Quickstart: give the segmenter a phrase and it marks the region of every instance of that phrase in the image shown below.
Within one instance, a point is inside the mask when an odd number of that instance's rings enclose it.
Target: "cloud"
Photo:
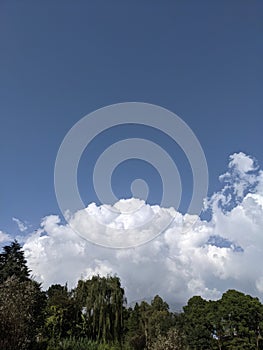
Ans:
[[[225,183],[223,190],[225,192],[231,189],[234,196],[236,196],[236,199],[242,199],[245,193],[252,189],[258,184],[260,172],[256,160],[249,156],[248,156],[242,152],[239,153],[235,153],[229,157],[228,171],[224,174],[219,177],[219,181],[220,180]]]
[[[24,248],[29,265],[35,276],[46,288],[53,283],[66,283],[73,287],[79,278],[88,278],[95,274],[105,275],[116,274],[121,278],[129,302],[145,298],[149,299],[158,294],[167,300],[170,305],[183,305],[191,295],[200,295],[205,298],[216,299],[227,289],[234,288],[263,298],[263,274],[261,266],[263,254],[263,175],[253,158],[242,153],[235,153],[230,158],[227,172],[221,176],[222,190],[212,195],[206,202],[206,209],[211,211],[211,218],[208,222],[196,216],[178,213],[175,209],[149,205],[137,199],[121,200],[112,207],[91,205],[71,218],[70,224],[62,224],[57,214],[44,217],[38,230],[27,237]],[[126,229],[132,230],[136,238],[147,237],[169,219],[171,223],[165,231],[149,243],[129,249],[111,249],[92,244],[75,233],[71,227],[80,227],[89,233],[88,237],[97,241],[103,237],[107,239],[119,239]],[[127,216],[127,207],[131,214]]]
[[[17,218],[13,217],[12,220],[17,224],[18,228],[20,231],[21,232],[25,232],[28,228],[26,224],[24,222]]]
[[[4,243],[10,241],[11,238],[10,235],[0,230],[0,243]]]

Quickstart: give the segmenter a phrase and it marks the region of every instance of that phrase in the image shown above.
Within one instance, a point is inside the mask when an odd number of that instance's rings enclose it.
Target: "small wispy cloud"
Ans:
[[[4,243],[9,241],[11,239],[10,235],[0,230],[0,243]]]
[[[28,228],[27,224],[19,219],[14,217],[12,219],[17,225],[20,232],[25,232]]]

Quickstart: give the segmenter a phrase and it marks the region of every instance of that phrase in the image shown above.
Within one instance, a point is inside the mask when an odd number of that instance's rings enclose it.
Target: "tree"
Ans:
[[[136,350],[147,349],[151,347],[151,344],[153,344],[159,336],[166,335],[168,331],[174,323],[173,315],[169,311],[169,306],[160,296],[156,295],[150,304],[143,300],[139,306],[136,302],[134,309],[130,312],[130,316],[127,323],[128,327],[128,331],[126,337],[127,342],[132,348]]]
[[[0,284],[7,280],[10,277],[14,276],[20,280],[18,281],[28,281],[30,276],[30,271],[27,266],[27,262],[24,256],[24,253],[19,243],[15,240],[9,245],[3,247],[3,253],[0,254]]]
[[[92,279],[85,281],[79,281],[77,287],[73,293],[78,305],[82,311],[82,324],[85,324],[85,335],[93,339],[104,343],[109,342],[121,342],[123,337],[124,322],[123,321],[123,309],[126,302],[124,295],[124,291],[121,285],[119,278],[115,276],[99,277],[101,276],[93,276]]]
[[[161,335],[161,336],[167,334],[168,330],[174,325],[174,321],[173,314],[169,312],[169,305],[158,295],[156,295],[152,301],[151,304],[151,309],[149,321],[149,334],[150,342],[154,342],[157,337]]]
[[[80,311],[77,306],[77,304],[68,290],[67,285],[63,286],[59,284],[55,284],[50,286],[46,293],[47,297],[46,316],[45,329],[45,333],[50,336],[53,343],[58,341],[62,338],[69,336],[73,336],[77,334],[77,323],[80,318]]]
[[[229,349],[233,348],[248,349],[260,349],[260,334],[263,329],[263,307],[258,298],[254,298],[250,295],[246,295],[241,292],[234,290],[229,290],[223,294],[221,299],[219,302],[218,313],[221,319],[221,327],[223,330],[222,341],[225,347]]]
[[[18,349],[20,350],[29,349],[36,341],[42,325],[43,319],[43,313],[45,302],[44,294],[40,290],[40,286],[35,282],[30,280],[21,282],[18,277],[12,276],[3,282],[0,286],[0,350],[11,350]]]
[[[44,318],[43,312],[45,304],[45,296],[41,289],[40,284],[29,278],[30,271],[27,266],[22,249],[18,242],[14,241],[10,245],[3,248],[3,253],[0,254],[0,350],[29,349],[32,344],[36,341],[36,336],[39,334]]]
[[[192,297],[184,308],[184,313],[179,317],[182,319],[183,329],[186,335],[187,342],[191,349],[217,349],[221,350],[230,349],[262,349],[261,339],[261,335],[263,328],[263,307],[258,299],[234,290],[229,290],[223,294],[221,299],[216,301],[205,301],[199,296]]]
[[[183,337],[176,328],[171,328],[166,335],[159,335],[156,341],[151,345],[150,350],[181,350],[185,349],[184,339]]]
[[[142,350],[145,348],[146,344],[146,340],[144,326],[142,320],[140,309],[140,307],[137,302],[132,310],[131,307],[128,311],[128,317],[126,323],[126,342],[130,348],[134,349],[135,350]]]
[[[201,350],[206,349],[210,349],[215,341],[213,337],[213,326],[210,322],[208,317],[209,309],[209,303],[205,300],[199,296],[195,296],[190,298],[186,306],[183,307],[184,312],[182,316],[183,328],[186,338],[187,342],[191,349]]]

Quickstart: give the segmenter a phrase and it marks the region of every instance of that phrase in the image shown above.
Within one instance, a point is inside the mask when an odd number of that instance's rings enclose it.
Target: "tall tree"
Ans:
[[[123,321],[123,309],[126,302],[124,295],[124,291],[121,285],[119,278],[115,276],[102,277],[98,276],[94,276],[92,279],[85,281],[79,281],[74,293],[76,300],[82,311],[82,319],[86,326],[86,335],[95,340],[106,343],[107,342],[121,342],[123,335],[124,322]]]
[[[186,306],[183,307],[184,312],[182,316],[183,324],[183,329],[186,336],[187,342],[191,349],[201,350],[206,349],[211,349],[215,341],[213,337],[213,326],[208,318],[209,307],[209,303],[205,300],[199,296],[195,296],[190,298]]]
[[[9,245],[3,246],[3,251],[0,255],[0,284],[7,280],[9,276],[10,277],[14,276],[21,281],[28,281],[30,276],[30,271],[27,266],[27,262],[24,256],[24,251],[23,253],[22,248],[19,243],[15,240]]]
[[[3,248],[3,253],[0,254],[0,350],[26,349],[30,349],[31,345],[36,341],[36,336],[40,334],[41,329],[44,319],[45,296],[40,287],[40,284],[29,278],[30,271],[27,266],[23,251],[17,241],[13,241],[10,245]]]
[[[63,286],[59,284],[55,284],[50,286],[46,293],[47,297],[46,316],[45,329],[45,333],[50,336],[53,343],[61,340],[59,339],[69,336],[73,336],[77,334],[77,323],[80,317],[80,311],[77,306],[77,304],[68,290],[67,285]]]
[[[140,307],[137,302],[132,310],[131,307],[128,311],[128,317],[126,321],[126,334],[125,338],[129,348],[136,350],[142,350],[145,348],[146,344],[146,339],[145,335],[144,326],[141,315]]]
[[[168,330],[174,325],[174,319],[173,314],[169,312],[169,305],[158,295],[156,295],[152,301],[151,304],[149,323],[149,333],[150,343],[154,342],[157,338],[158,336],[167,334]]]
[[[156,295],[150,304],[143,300],[139,306],[136,302],[134,309],[129,311],[129,317],[127,321],[127,327],[126,342],[131,348],[136,350],[149,349],[159,336],[163,336],[167,334],[168,330],[174,325],[174,319],[173,315],[169,310],[169,306],[160,296]]]
[[[263,330],[263,307],[258,298],[254,298],[251,296],[235,290],[228,290],[217,303],[219,303],[218,313],[221,318],[221,327],[223,330],[223,342],[225,346],[236,348],[245,349],[253,348],[258,349],[260,348],[260,344],[261,334]]]

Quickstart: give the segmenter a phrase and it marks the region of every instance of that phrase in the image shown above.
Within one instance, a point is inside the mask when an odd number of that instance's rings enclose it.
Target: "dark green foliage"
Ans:
[[[23,252],[19,243],[16,240],[9,245],[3,247],[3,251],[0,255],[0,284],[7,280],[10,277],[14,276],[20,280],[20,281],[24,281],[29,280],[30,272],[26,264],[26,260],[24,256],[24,252]]]
[[[81,332],[83,336],[87,336],[94,340],[96,340],[104,343],[109,342],[121,342],[123,336],[124,324],[123,318],[124,306],[126,302],[124,295],[124,291],[121,285],[119,278],[114,276],[103,277],[95,276],[91,280],[83,281],[79,281],[77,287],[74,291],[74,297],[78,305],[82,312]]]
[[[163,301],[161,297],[156,295],[150,304],[144,301],[139,305],[136,302],[134,309],[130,309],[130,315],[127,321],[127,325],[126,342],[131,349],[138,350],[148,348],[156,341],[158,337],[165,335],[168,331],[174,324],[174,319],[173,314],[169,312],[169,307],[167,303]]]
[[[61,341],[59,345],[56,349],[53,349],[51,346],[48,350],[122,350],[117,346],[105,344],[102,344],[98,342],[96,342],[86,338],[78,338],[80,339],[73,338],[69,338]]]
[[[186,335],[188,345],[194,349],[262,349],[261,338],[261,334],[263,330],[263,307],[258,299],[234,290],[230,290],[223,294],[222,298],[217,301],[205,301],[200,296],[196,296],[190,299],[184,308],[184,312],[181,317],[182,327]]]
[[[220,301],[214,302],[219,304],[217,312],[221,319],[221,323],[219,324],[221,331],[221,343],[228,348],[237,348],[244,349],[259,348],[260,344],[260,334],[263,329],[263,307],[258,299],[234,290],[230,290],[224,293]]]
[[[43,312],[45,300],[38,284],[33,281],[21,281],[16,277],[13,276],[0,284],[0,350],[30,349],[36,341],[38,336],[41,332],[41,328],[43,320]]]
[[[132,310],[131,307],[128,311],[129,316],[128,317],[126,321],[126,342],[128,346],[132,349],[136,350],[140,350],[145,348],[146,342],[145,332],[143,323],[140,310],[140,307],[137,302]]]
[[[41,290],[40,284],[29,278],[30,271],[27,266],[22,249],[18,242],[14,241],[10,245],[3,248],[3,253],[0,254],[0,350],[31,349],[36,344],[37,336],[41,336],[41,330],[44,320],[45,295]]]
[[[201,350],[204,349],[208,349],[212,347],[213,340],[212,336],[213,328],[207,317],[208,311],[208,303],[203,299],[199,296],[194,296],[189,300],[187,305],[182,309],[184,310],[183,317],[183,328],[187,338],[187,341],[191,349]]]
[[[47,297],[46,315],[45,326],[44,330],[46,335],[48,336],[54,341],[58,342],[62,338],[73,335],[77,332],[78,324],[77,324],[80,317],[81,312],[77,305],[76,300],[72,297],[72,293],[69,292],[67,286],[62,286],[58,284],[49,287],[46,293]]]
[[[98,350],[99,346],[98,342],[93,342],[92,340],[84,338],[81,338],[77,339],[73,337],[68,338],[61,340],[63,341],[57,342],[50,342],[49,346],[48,346],[47,350]]]

